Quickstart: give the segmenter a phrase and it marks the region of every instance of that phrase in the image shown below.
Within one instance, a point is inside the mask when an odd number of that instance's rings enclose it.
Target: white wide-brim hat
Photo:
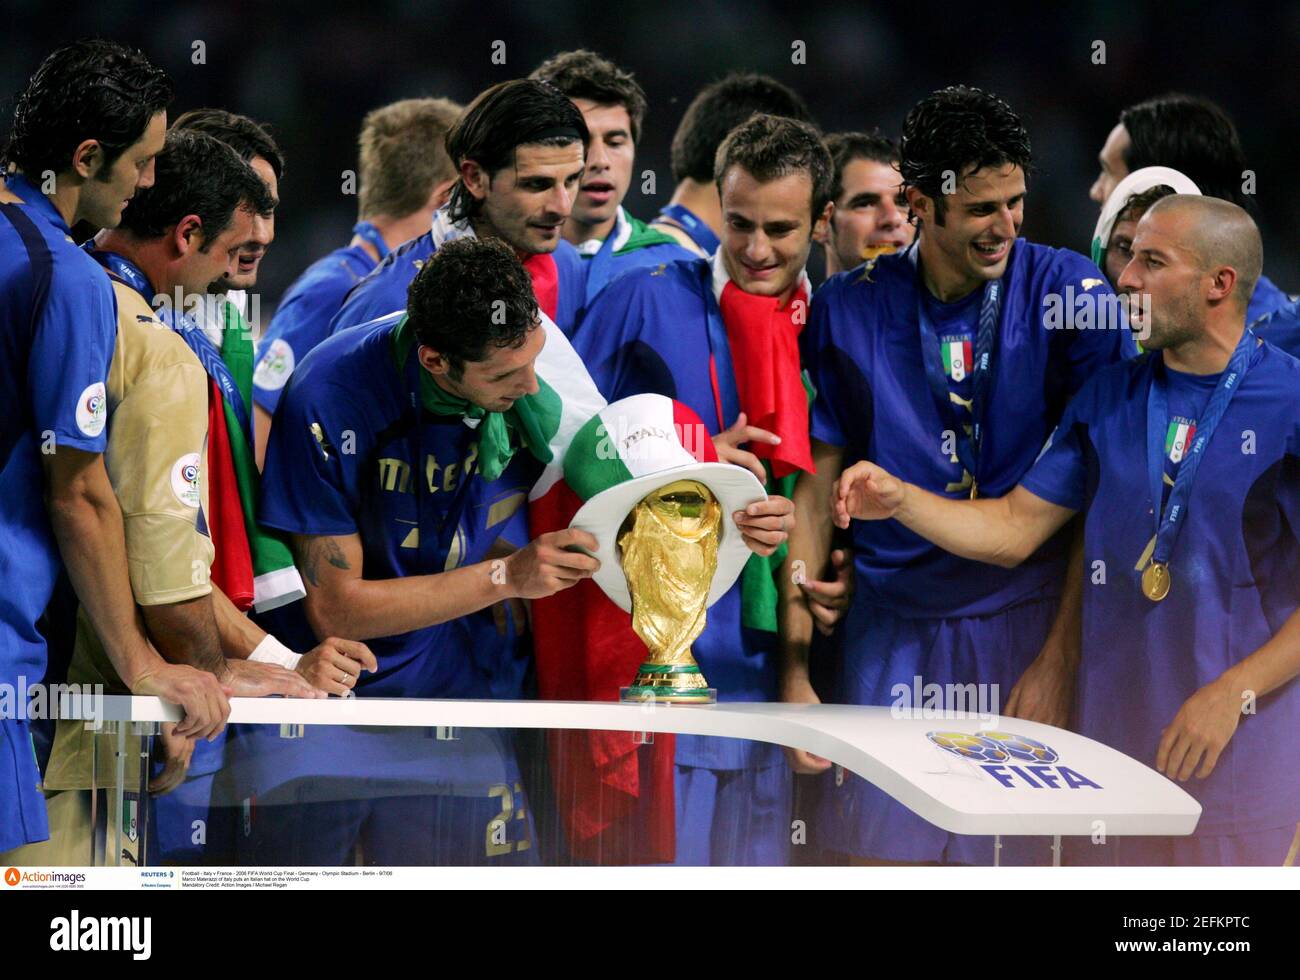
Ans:
[[[662,395],[646,394],[629,397],[608,405],[581,427],[565,457],[565,479],[584,502],[569,525],[592,534],[599,543],[594,555],[602,564],[593,577],[609,598],[625,611],[631,611],[632,598],[623,572],[617,538],[628,515],[643,498],[664,486],[682,480],[695,480],[709,489],[722,507],[716,571],[708,594],[708,605],[714,605],[735,583],[752,554],[732,516],[756,501],[767,499],[767,493],[752,472],[740,466],[718,462],[712,440],[702,422],[688,406]]]

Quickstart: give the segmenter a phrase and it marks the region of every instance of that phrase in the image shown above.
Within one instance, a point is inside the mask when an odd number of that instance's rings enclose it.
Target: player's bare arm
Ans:
[[[808,653],[817,616],[809,602],[808,582],[828,567],[831,548],[831,491],[842,464],[841,448],[814,440],[812,446],[816,473],[801,472],[793,496],[796,520],[795,527],[791,532],[787,562],[779,581],[782,648],[782,699],[817,703],[808,680]]]
[[[1074,696],[1074,683],[1082,647],[1082,613],[1084,578],[1084,528],[1082,519],[1076,519],[1060,604],[1041,651],[1012,689],[1002,713],[1061,727],[1067,726]]]
[[[182,705],[186,716],[177,729],[179,735],[212,738],[221,731],[231,708],[215,675],[183,665],[166,663],[149,644],[131,590],[127,571],[123,519],[101,456],[64,448],[45,457],[47,505],[59,547],[73,585],[116,671],[134,694],[158,696]]]
[[[331,694],[344,696],[354,687],[363,670],[376,671],[378,666],[373,652],[363,643],[330,637],[292,663],[282,665],[250,659],[253,653],[271,637],[237,608],[221,590],[213,585],[212,598],[226,663],[233,674],[247,678],[251,681],[262,680],[279,688],[261,692],[301,697],[318,697]],[[292,657],[292,652],[280,646],[280,650]]]
[[[253,423],[255,460],[259,473],[264,467],[266,453],[273,416],[263,406],[254,404],[253,409]]]
[[[504,599],[537,599],[569,587],[590,576],[600,563],[584,551],[598,548],[595,538],[583,531],[565,530],[543,535],[507,558],[485,561],[438,574],[370,581],[362,577],[363,551],[359,535],[335,536],[294,536],[295,549],[307,589],[305,602],[308,619],[318,637],[333,636],[362,640],[410,632],[473,613]]]
[[[1272,639],[1189,697],[1163,732],[1157,753],[1156,768],[1170,778],[1185,782],[1194,774],[1202,780],[1214,771],[1222,752],[1235,733],[1239,724],[1249,724],[1258,700],[1300,675],[1300,609],[1290,615]]]
[[[780,695],[784,702],[817,704],[821,702],[810,682],[808,660],[816,616],[806,587],[811,575],[820,573],[828,564],[831,550],[831,491],[842,464],[842,449],[814,440],[812,444],[815,472],[801,472],[793,496],[797,521],[791,533],[788,558],[779,581],[779,600],[778,615],[781,636]],[[795,772],[809,774],[823,771],[831,765],[827,760],[801,750],[786,750],[787,758]]]
[[[835,525],[846,529],[851,519],[878,520],[893,518],[940,547],[960,557],[1011,568],[1027,559],[1074,515],[1075,511],[1045,501],[1019,485],[1002,498],[959,500],[942,497],[899,479],[873,463],[862,461],[847,469],[836,483],[831,501]]]

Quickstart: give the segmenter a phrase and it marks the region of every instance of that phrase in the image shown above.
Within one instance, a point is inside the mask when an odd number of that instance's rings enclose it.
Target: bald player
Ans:
[[[1082,653],[1076,688],[1076,727],[1182,782],[1204,808],[1194,836],[1074,841],[1071,863],[1143,865],[1281,865],[1294,845],[1300,808],[1292,745],[1300,720],[1300,591],[1295,583],[1300,560],[1300,362],[1257,337],[1246,326],[1246,307],[1262,268],[1262,246],[1256,225],[1239,206],[1214,198],[1174,195],[1155,203],[1137,226],[1132,259],[1119,278],[1137,328],[1150,331],[1143,357],[1102,369],[1072,401],[1039,460],[1017,487],[1002,498],[959,501],[924,492],[864,460],[845,472],[832,494],[835,521],[892,519],[957,555],[1010,568],[1024,560],[1077,512],[1084,512],[1088,580],[1084,596]]]

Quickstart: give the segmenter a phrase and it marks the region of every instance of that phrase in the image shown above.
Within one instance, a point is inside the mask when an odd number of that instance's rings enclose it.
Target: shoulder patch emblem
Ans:
[[[75,417],[78,428],[85,436],[92,438],[98,437],[104,430],[107,418],[107,406],[106,387],[103,382],[96,382],[85,389],[79,397],[75,412]]]
[[[200,454],[192,453],[179,458],[171,469],[171,484],[174,495],[185,506],[197,510],[201,504],[200,483]]]

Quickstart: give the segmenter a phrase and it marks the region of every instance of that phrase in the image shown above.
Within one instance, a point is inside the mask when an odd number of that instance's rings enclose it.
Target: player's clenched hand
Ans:
[[[733,425],[713,438],[714,446],[720,461],[742,466],[748,469],[762,482],[766,482],[767,474],[762,463],[756,455],[738,447],[745,442],[757,442],[775,445],[780,443],[780,437],[770,431],[747,425],[747,415],[742,411]]]
[[[162,751],[164,765],[161,771],[150,780],[148,788],[150,793],[160,796],[169,793],[183,782],[188,771],[195,745],[195,739],[191,737],[183,737],[175,735],[176,723],[167,722],[161,725],[158,743]]]
[[[848,528],[850,519],[875,520],[892,518],[903,502],[905,484],[874,463],[861,460],[843,472],[832,489],[831,501],[834,523],[841,528]]]
[[[131,692],[138,696],[154,696],[182,707],[185,718],[176,726],[176,734],[212,740],[223,730],[230,711],[228,692],[213,674],[185,665],[168,664],[160,660],[156,666],[145,670],[136,680]]]
[[[330,695],[345,696],[354,689],[363,669],[374,673],[378,668],[377,659],[368,646],[361,642],[330,637],[303,656],[294,670],[320,695]]]
[[[582,551],[594,551],[599,547],[596,538],[587,532],[571,528],[542,535],[506,559],[506,586],[511,597],[527,599],[543,598],[569,587],[592,575],[600,566],[599,560]]]
[[[1165,728],[1158,748],[1156,768],[1169,778],[1184,782],[1195,773],[1200,778],[1206,778],[1213,772],[1221,753],[1235,732],[1241,718],[1243,703],[1239,691],[1219,681],[1214,681],[1197,690],[1182,706],[1169,726]]]
[[[830,761],[807,751],[783,746],[789,765],[795,773],[809,775],[823,772],[832,765]],[[804,677],[797,680],[789,679],[783,682],[781,692],[781,701],[787,703],[797,703],[820,704],[820,699],[808,681]]]
[[[832,552],[831,558],[835,576],[833,580],[796,580],[803,592],[808,608],[814,619],[815,626],[823,635],[830,636],[836,624],[844,615],[849,606],[854,588],[853,564],[845,550],[837,549]]]
[[[752,503],[742,511],[734,512],[733,517],[749,549],[762,556],[769,556],[788,539],[790,529],[794,527],[795,522],[793,501],[783,497],[774,496]]]
[[[1003,712],[1007,716],[1029,720],[1059,727],[1067,726],[1074,695],[1075,669],[1071,661],[1056,649],[1056,644],[1049,641],[1012,688]]]

